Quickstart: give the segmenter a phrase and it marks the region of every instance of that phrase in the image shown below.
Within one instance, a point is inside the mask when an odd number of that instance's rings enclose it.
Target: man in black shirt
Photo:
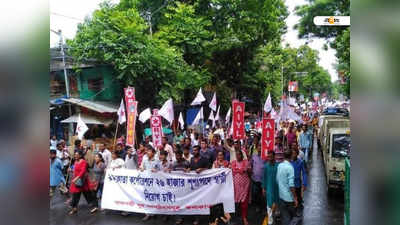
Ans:
[[[190,168],[186,171],[196,171],[196,173],[200,173],[205,170],[208,169],[208,161],[207,159],[200,156],[200,146],[197,145],[193,147],[193,156],[191,159],[190,164]],[[197,216],[193,216],[194,218],[193,225],[198,225],[199,223],[199,217]]]
[[[192,171],[196,171],[196,173],[200,173],[208,168],[208,160],[205,158],[201,157],[200,152],[200,147],[197,145],[193,147],[193,157],[191,158],[190,165],[190,170]]]

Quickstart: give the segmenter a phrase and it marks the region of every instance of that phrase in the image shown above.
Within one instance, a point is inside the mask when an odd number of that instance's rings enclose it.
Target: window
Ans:
[[[332,156],[332,157],[339,158],[345,157],[348,156],[350,149],[351,144],[351,140],[350,135],[346,134],[334,134],[333,137]]]
[[[97,78],[93,79],[88,79],[88,89],[91,91],[97,91],[95,92],[102,90],[104,86],[104,82],[103,78]]]

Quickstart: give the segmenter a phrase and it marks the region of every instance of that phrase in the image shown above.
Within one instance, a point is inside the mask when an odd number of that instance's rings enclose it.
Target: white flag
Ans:
[[[291,97],[289,97],[288,101],[288,105],[295,106],[297,105],[296,100],[295,98]]]
[[[212,111],[210,111],[210,115],[208,119],[209,120],[213,121],[212,122],[212,128],[215,127],[215,121],[214,112]]]
[[[164,118],[172,124],[174,118],[173,101],[171,97],[169,100],[167,100],[158,112],[158,114]]]
[[[82,139],[84,134],[86,133],[89,128],[87,126],[82,120],[80,116],[80,113],[78,119],[77,123],[76,132],[78,135],[78,139]]]
[[[203,108],[202,106],[195,118],[192,123],[192,125],[198,125],[201,119],[204,119],[203,112]]]
[[[149,119],[150,119],[151,116],[151,112],[150,108],[146,108],[146,109],[142,111],[139,115],[139,120],[143,123],[144,123]]]
[[[200,88],[195,98],[191,104],[192,105],[198,105],[205,101],[206,100],[202,93],[202,89]]]
[[[219,119],[220,106],[218,106],[218,109],[216,115],[214,119],[216,120],[214,121],[219,121],[220,117]]]
[[[231,109],[231,107],[230,107],[227,113],[225,120],[226,123],[229,123],[230,119]]]
[[[184,130],[184,122],[182,113],[181,111],[178,119],[179,125],[180,123],[181,130]]]
[[[118,115],[118,123],[120,124],[124,124],[122,123],[126,122],[126,116],[124,103],[122,98],[121,100],[121,103],[117,113]]]
[[[278,119],[279,118],[279,114],[272,108],[271,113],[271,118],[274,119]]]
[[[272,106],[270,93],[269,93],[265,103],[264,106],[264,110],[267,114],[268,113],[272,110]]]
[[[209,105],[210,108],[214,111],[216,111],[217,104],[216,93],[214,93],[213,97]]]

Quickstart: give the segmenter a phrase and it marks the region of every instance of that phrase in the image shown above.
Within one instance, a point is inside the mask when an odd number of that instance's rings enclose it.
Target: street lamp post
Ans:
[[[60,44],[62,59],[64,76],[66,92],[66,97],[69,98],[70,96],[69,85],[68,76],[66,68],[65,55],[64,46],[64,42],[61,28],[59,31],[55,31],[51,29],[51,33],[52,32],[58,35],[60,39]],[[73,134],[74,133],[73,128],[73,122],[69,123],[69,136]],[[68,108],[69,116],[71,116],[72,112],[70,103],[69,105],[68,103]]]

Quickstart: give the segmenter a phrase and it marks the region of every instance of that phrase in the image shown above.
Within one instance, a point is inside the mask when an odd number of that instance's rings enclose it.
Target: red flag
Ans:
[[[128,87],[124,89],[125,97],[127,120],[126,126],[127,124],[126,130],[127,134],[126,135],[126,145],[129,146],[133,147],[135,142],[135,129],[137,110],[137,106],[138,102],[136,101],[135,100],[135,89],[132,87]]]
[[[271,119],[263,118],[262,125],[262,146],[261,144],[262,150],[262,155],[261,155],[263,160],[267,160],[268,158],[268,151],[274,149],[275,125],[274,119]]]
[[[152,132],[152,139],[154,148],[157,149],[161,144],[162,146],[162,138],[163,134],[162,127],[162,123],[161,116],[158,115],[158,111],[159,110],[155,109],[153,110],[153,114],[150,119],[150,123]]]
[[[244,102],[240,102],[236,100],[235,99],[232,103],[233,113],[233,137],[235,140],[239,139],[243,139],[245,138],[244,119],[245,104]]]

